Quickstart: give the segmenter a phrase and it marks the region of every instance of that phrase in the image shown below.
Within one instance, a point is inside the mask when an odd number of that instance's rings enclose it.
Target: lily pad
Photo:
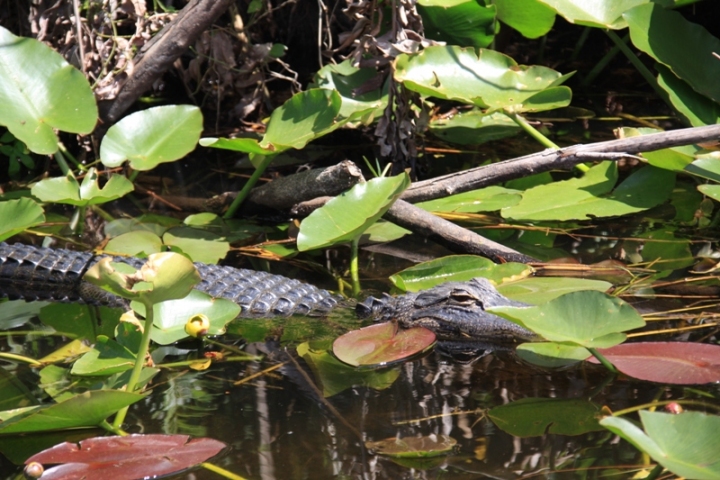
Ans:
[[[209,438],[190,439],[188,435],[155,435],[134,435],[110,437],[98,437],[81,440],[78,444],[65,442],[50,448],[30,457],[25,463],[37,462],[44,465],[53,464],[61,464],[44,471],[42,479],[52,480],[74,478],[104,478],[123,479],[152,478],[176,473],[196,465],[216,455],[226,447],[225,443]]]
[[[136,355],[132,352],[115,341],[105,336],[101,335],[97,339],[95,346],[76,361],[74,362],[71,373],[75,375],[84,375],[101,376],[110,375],[132,369],[136,361]]]
[[[487,114],[478,109],[465,112],[461,112],[448,118],[433,118],[428,127],[431,133],[437,137],[448,142],[463,145],[475,145],[516,135],[521,129],[518,124],[503,113],[495,112]]]
[[[588,26],[600,28],[620,29],[628,27],[622,16],[626,11],[638,5],[648,3],[648,0],[541,0],[542,2],[551,7],[560,15],[564,17],[568,22]]]
[[[496,5],[481,5],[475,0],[418,0],[418,11],[423,19],[424,34],[427,38],[455,45],[479,47],[488,47],[494,39],[496,31]]]
[[[30,198],[22,198],[20,199],[4,201],[0,202],[0,216],[3,220],[0,226],[0,242],[19,233],[26,229],[40,224],[45,221],[45,216],[42,207]]]
[[[626,419],[618,417],[605,417],[599,423],[631,443],[637,448],[651,456],[657,462],[678,476],[695,479],[720,479],[720,421],[720,417],[699,412],[686,412],[678,414],[669,414],[657,412],[640,411],[640,418],[645,431]]]
[[[431,212],[475,213],[497,211],[503,208],[512,206],[517,204],[522,199],[520,191],[497,186],[492,186],[485,188],[466,192],[434,200],[422,202],[415,205],[419,207]]]
[[[478,55],[474,49],[454,46],[434,46],[424,49],[421,53],[414,55],[401,54],[396,61],[395,79],[411,90],[416,91],[423,95],[444,99],[454,100],[492,110],[503,110],[515,112],[541,111],[567,106],[571,98],[570,88],[557,86],[569,78],[549,68],[540,66],[520,66],[510,57],[491,50],[481,49]],[[533,96],[542,94],[542,101],[534,101]]]
[[[117,167],[127,159],[133,169],[142,171],[151,170],[161,163],[170,162],[183,157],[194,150],[201,133],[203,120],[200,108],[188,105],[169,105],[147,109],[128,115],[110,128],[101,143],[100,156],[103,164],[109,167]]]
[[[594,290],[600,292],[607,292],[613,284],[606,281],[565,277],[528,277],[515,281],[510,281],[505,283],[499,284],[498,291],[509,298],[529,304],[540,304],[551,300],[568,293],[572,292]]]
[[[518,356],[529,363],[543,367],[550,368],[556,368],[571,365],[587,359],[591,354],[586,348],[577,346],[568,345],[552,342],[535,342],[521,344],[515,349]]]
[[[31,191],[34,196],[45,202],[53,202],[81,206],[100,204],[115,200],[134,190],[133,184],[122,175],[112,174],[104,186],[100,187],[98,173],[94,168],[90,168],[83,179],[80,185],[72,174],[62,177],[44,179],[38,182],[32,187]]]
[[[0,25],[0,49],[3,53],[0,68],[0,125],[5,125],[14,136],[25,143],[30,150],[39,154],[54,154],[58,149],[58,138],[54,130],[85,134],[93,130],[97,121],[98,111],[93,93],[87,80],[81,72],[66,62],[61,55],[36,39],[16,36]]]
[[[684,385],[713,383],[720,382],[720,346],[708,344],[677,342],[638,342],[619,345],[606,349],[599,349],[600,353],[620,371],[634,378],[665,384],[679,384]],[[600,363],[592,356],[588,361],[595,363]]]
[[[603,430],[596,418],[600,410],[598,406],[585,400],[573,399],[541,398],[524,398],[513,402],[493,408],[488,412],[488,416],[498,428],[514,436],[523,437],[541,436],[549,433],[563,435],[580,435],[588,432]]]
[[[623,342],[626,336],[622,332],[644,326],[645,322],[635,309],[620,299],[595,291],[581,291],[563,295],[542,305],[531,307],[511,307],[507,306],[491,307],[487,310],[523,326],[551,341],[590,348],[607,348]]]
[[[104,252],[119,255],[127,255],[136,257],[145,258],[151,254],[162,252],[164,250],[162,240],[156,233],[146,230],[135,230],[118,235],[111,239],[105,247]]]
[[[378,454],[393,457],[413,458],[422,457],[431,457],[441,455],[446,455],[452,451],[458,442],[455,439],[446,435],[437,435],[433,434],[428,436],[408,437],[393,437],[378,441],[365,441],[365,447]]]
[[[376,178],[364,183],[357,184],[353,188],[328,202],[322,207],[316,210],[301,223],[300,230],[297,239],[297,246],[300,251],[313,249],[350,241],[358,236],[384,214],[401,194],[410,184],[408,174],[404,173],[394,177],[382,178]]]
[[[433,346],[436,340],[435,334],[431,331],[422,327],[418,327],[407,329],[401,329],[393,322],[385,322],[349,332],[336,339],[333,345],[333,352],[341,361],[354,366],[383,366],[406,359],[427,350]]]

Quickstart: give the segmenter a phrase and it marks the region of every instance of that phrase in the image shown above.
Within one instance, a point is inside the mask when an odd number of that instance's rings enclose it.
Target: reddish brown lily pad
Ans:
[[[619,370],[627,375],[635,378],[659,383],[684,385],[712,383],[720,381],[720,346],[705,344],[678,342],[641,342],[637,343],[626,343],[598,351],[606,358]],[[588,361],[598,363],[592,356]]]
[[[369,326],[361,329],[349,332],[336,339],[333,345],[333,352],[338,359],[353,366],[368,366],[372,365],[385,366],[391,363],[404,360],[412,356],[425,351],[432,347],[436,340],[435,334],[431,331],[422,327],[417,327],[409,329],[399,329],[395,323],[389,322]]]
[[[190,468],[214,456],[227,446],[223,442],[208,438],[199,438],[190,440],[188,435],[136,435],[92,438],[76,443],[65,442],[45,450],[29,458],[25,463],[37,462],[46,466],[50,464],[60,464],[44,471],[42,480],[68,480],[80,478],[111,478],[115,480],[129,480],[170,474]]]

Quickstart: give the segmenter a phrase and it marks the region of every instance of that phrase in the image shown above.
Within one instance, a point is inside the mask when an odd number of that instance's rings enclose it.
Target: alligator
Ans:
[[[354,305],[358,318],[380,321],[395,321],[404,328],[422,326],[435,332],[438,338],[450,340],[479,340],[502,342],[535,338],[533,333],[513,323],[485,311],[486,306],[527,306],[502,296],[485,278],[476,278],[466,282],[448,282],[423,291],[395,296],[384,294],[382,298],[370,297]],[[0,298],[73,302],[120,307],[126,305],[124,300],[83,280],[86,271],[107,255],[18,244],[11,245],[0,242]],[[241,308],[240,318],[286,317],[297,314],[311,316],[326,316],[336,309],[352,307],[353,303],[327,291],[294,279],[259,271],[199,263],[194,263],[202,280],[195,288],[216,298],[225,298],[238,304]],[[113,261],[127,263],[138,270],[146,261],[139,258],[112,256]]]

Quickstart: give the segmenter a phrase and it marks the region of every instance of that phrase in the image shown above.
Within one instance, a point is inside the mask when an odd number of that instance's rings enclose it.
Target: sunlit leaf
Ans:
[[[128,115],[110,128],[101,143],[100,156],[103,164],[109,167],[117,167],[127,159],[133,169],[144,171],[152,169],[161,163],[170,162],[185,156],[195,148],[201,133],[203,118],[199,108],[188,105],[166,105],[147,109]]]
[[[338,115],[351,121],[362,119],[365,123],[380,115],[387,104],[387,89],[380,85],[370,91],[358,94],[356,90],[379,78],[377,70],[373,68],[359,68],[352,66],[350,59],[338,64],[330,63],[324,66],[316,73],[314,82],[317,87],[328,90],[335,90],[340,96],[342,101]]]
[[[684,477],[693,479],[714,480],[720,479],[720,421],[720,417],[699,412],[686,412],[678,414],[669,414],[642,410],[640,416],[645,432],[634,423],[619,417],[605,417],[599,423],[631,443],[637,448],[651,456],[657,462],[675,474]]]
[[[190,227],[175,227],[168,230],[163,236],[163,242],[169,246],[174,247],[183,253],[189,256],[193,261],[209,264],[216,264],[226,256],[230,248],[229,243],[213,232]]]
[[[597,405],[585,400],[573,399],[545,398],[525,398],[490,409],[488,416],[497,427],[510,434],[519,437],[541,436],[549,433],[563,435],[580,435],[588,432],[602,430],[596,417],[600,409]]]
[[[571,365],[587,359],[591,355],[587,348],[551,342],[535,342],[521,344],[515,349],[518,356],[529,363],[543,367],[550,368],[556,368]]]
[[[210,137],[206,138],[201,138],[198,143],[202,146],[206,147],[251,153],[263,155],[270,155],[274,153],[274,150],[260,147],[258,139],[250,138],[215,138]]]
[[[404,173],[394,177],[382,178],[376,178],[364,183],[357,184],[353,188],[328,202],[322,207],[316,210],[302,222],[297,240],[298,249],[302,251],[323,247],[352,240],[364,231],[385,213],[404,190],[409,186],[410,182],[408,175]]]
[[[530,307],[511,307],[507,306],[489,307],[488,311],[520,324],[551,341],[591,348],[605,348],[616,345],[625,340],[625,336],[622,332],[644,326],[645,322],[635,309],[620,299],[595,291],[581,291],[563,295],[542,305]]]
[[[481,189],[470,191],[433,200],[417,203],[416,206],[431,212],[444,212],[467,213],[490,212],[515,205],[522,199],[520,191],[497,186],[492,186]]]
[[[135,354],[112,339],[102,335],[97,338],[95,346],[76,361],[74,363],[71,372],[75,375],[82,375],[103,376],[125,371],[133,368],[136,360]]]
[[[679,78],[668,68],[661,64],[656,64],[655,68],[659,72],[658,79],[658,85],[667,93],[667,100],[678,112],[681,116],[685,118],[688,125],[695,127],[720,123],[720,104],[695,91],[687,82]]]
[[[30,150],[39,154],[54,154],[58,149],[58,138],[54,130],[85,134],[93,130],[97,120],[98,112],[94,96],[87,79],[81,72],[67,63],[60,54],[36,39],[17,37],[4,27],[0,27],[0,104],[0,125],[5,125],[14,136],[25,143]]]
[[[539,0],[553,8],[557,13],[565,18],[568,22],[588,26],[602,28],[621,29],[627,26],[626,22],[622,17],[623,13],[632,8],[638,5],[648,3],[648,0]]]
[[[36,462],[46,465],[61,464],[55,467],[46,469],[42,476],[43,479],[54,480],[73,478],[121,478],[125,479],[144,478],[154,478],[182,471],[198,464],[216,455],[227,445],[211,438],[201,438],[191,439],[186,435],[155,435],[134,435],[111,437],[98,437],[81,440],[79,444],[66,442],[50,448],[30,457],[25,463]]]
[[[338,359],[350,365],[357,366],[385,366],[408,358],[429,349],[435,342],[436,338],[433,332],[422,327],[418,327],[407,329],[398,329],[397,323],[389,322],[373,325],[349,332],[336,339],[333,345],[333,352]]]
[[[708,344],[677,342],[638,342],[619,345],[606,349],[602,349],[598,351],[619,370],[633,378],[665,384],[681,384],[688,385],[720,382],[720,346]],[[589,361],[597,363],[593,356]]]
[[[433,118],[428,126],[431,133],[441,139],[453,143],[461,145],[475,145],[512,136],[518,133],[521,129],[513,120],[503,113],[495,112],[487,114],[478,109],[474,109],[466,112],[460,112],[447,118]]]
[[[163,246],[162,239],[155,233],[145,230],[136,230],[121,234],[111,239],[107,244],[104,249],[106,253],[118,255],[126,255],[144,258],[154,253],[159,253],[163,251]]]
[[[594,290],[600,292],[607,292],[612,286],[610,282],[599,280],[574,278],[566,277],[529,277],[514,281],[510,281],[505,283],[499,284],[498,291],[509,298],[526,303],[533,304],[538,304],[546,302],[570,292]]]
[[[547,6],[540,0],[493,0],[497,10],[497,15],[499,20],[521,33],[524,37],[532,39],[540,37],[547,34],[552,29],[555,19],[555,11]]]
[[[453,45],[479,47],[486,47],[491,44],[495,37],[496,21],[496,7],[492,5],[481,5],[475,0],[418,0],[418,11],[423,19],[424,33],[427,38],[448,43]]]
[[[423,95],[458,101],[493,110],[502,109],[515,112],[532,111],[555,108],[569,104],[572,92],[566,87],[556,86],[568,77],[548,68],[540,66],[520,66],[510,57],[491,50],[481,49],[479,54],[472,48],[462,48],[455,46],[434,46],[424,49],[421,53],[414,55],[400,55],[396,61],[395,78],[411,90],[416,91]],[[541,101],[533,101],[526,110],[525,102],[544,90],[552,87],[557,87],[546,100],[550,103],[544,106]]]
[[[19,233],[26,229],[40,224],[45,221],[45,217],[42,207],[30,198],[21,198],[21,199],[2,201],[0,203],[0,216],[3,220],[0,224],[0,242]]]
[[[101,188],[99,184],[99,176],[95,168],[90,168],[83,179],[80,185],[71,173],[64,177],[59,177],[44,179],[36,183],[31,190],[33,195],[45,202],[64,203],[79,206],[83,206],[100,204],[115,200],[134,190],[133,184],[122,175],[112,174],[107,182]]]
[[[630,29],[631,40],[635,46],[669,68],[673,73],[686,82],[695,90],[716,102],[720,102],[720,85],[717,81],[720,76],[720,63],[714,55],[720,51],[720,40],[701,26],[690,22],[684,18],[682,14],[653,3],[646,3],[624,13],[624,17]]]
[[[0,425],[0,434],[39,432],[62,429],[96,426],[102,421],[122,408],[141,400],[146,396],[138,394],[111,390],[101,390],[97,391],[90,391],[76,395],[60,403],[46,407],[32,407],[15,411],[8,411],[0,412],[0,417],[3,421]]]

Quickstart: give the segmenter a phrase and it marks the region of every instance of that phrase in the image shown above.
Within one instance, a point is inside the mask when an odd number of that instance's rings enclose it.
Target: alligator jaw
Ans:
[[[381,298],[370,297],[355,307],[358,318],[372,318],[378,321],[396,321],[405,328],[420,326],[427,328],[435,332],[439,339],[447,339],[458,340],[464,338],[470,340],[482,339],[494,341],[532,340],[538,338],[534,333],[486,311],[485,307],[498,306],[527,306],[522,303],[513,301],[503,296],[485,278],[476,278],[467,282],[449,282],[418,293],[410,293],[396,297],[385,295]]]

